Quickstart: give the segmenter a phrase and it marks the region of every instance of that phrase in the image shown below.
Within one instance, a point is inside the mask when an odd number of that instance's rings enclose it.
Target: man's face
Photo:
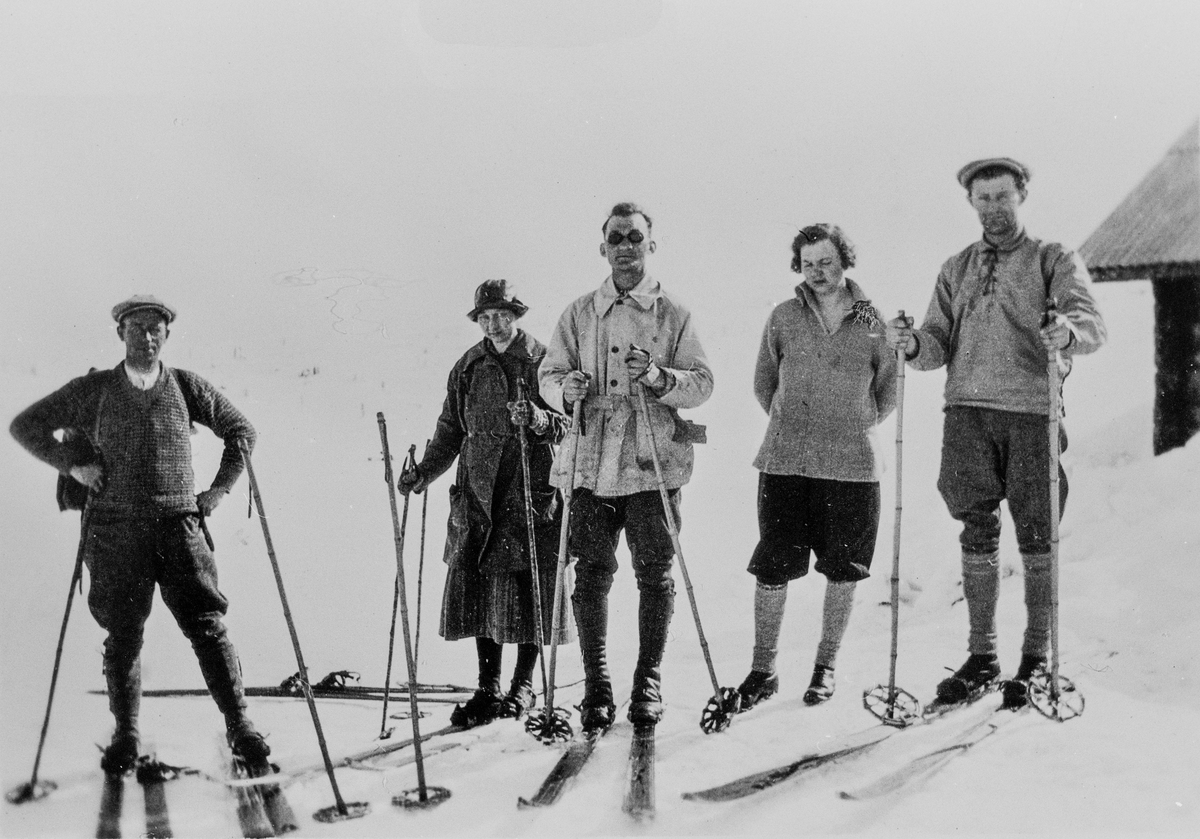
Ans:
[[[644,273],[646,256],[655,251],[655,244],[650,238],[648,224],[640,212],[628,217],[615,216],[609,219],[605,232],[606,240],[600,245],[600,252],[608,261],[614,273]],[[642,239],[638,242],[632,241],[631,236]]]
[[[132,313],[124,318],[118,326],[118,335],[126,345],[126,358],[137,367],[144,369],[154,365],[165,342],[170,334],[165,318],[159,313],[150,309],[143,309]]]
[[[514,337],[516,316],[511,310],[500,308],[488,308],[477,314],[476,321],[484,335],[496,345],[504,345]]]
[[[972,182],[969,200],[979,217],[984,232],[992,237],[1003,238],[1019,230],[1018,209],[1024,199],[1024,195],[1018,190],[1013,174],[1006,173],[998,177],[987,179],[977,179]]]

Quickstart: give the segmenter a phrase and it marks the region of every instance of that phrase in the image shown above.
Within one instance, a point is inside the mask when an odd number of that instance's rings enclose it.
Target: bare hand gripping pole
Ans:
[[[257,508],[259,518],[296,659],[300,685],[308,706],[336,804],[314,813],[314,819],[324,822],[333,822],[362,817],[370,813],[370,805],[366,802],[354,802],[347,804],[341,796],[309,681],[293,619],[288,603],[279,565],[274,549],[262,499],[248,449],[242,440],[241,450],[250,486],[252,500]]]

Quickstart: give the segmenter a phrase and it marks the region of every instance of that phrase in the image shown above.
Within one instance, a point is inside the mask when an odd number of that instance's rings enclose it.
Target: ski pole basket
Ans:
[[[428,809],[436,806],[450,798],[451,792],[446,788],[438,786],[428,786],[407,790],[392,797],[392,805],[406,809]]]
[[[734,717],[740,712],[741,704],[741,695],[736,688],[722,687],[718,693],[710,698],[702,712],[700,727],[707,734],[716,733],[724,730],[730,725]]]
[[[902,728],[922,719],[923,715],[922,705],[916,697],[904,689],[880,684],[864,692],[863,697],[864,708],[886,725]]]
[[[559,708],[544,708],[529,715],[525,721],[525,731],[546,745],[568,741],[573,737],[573,731],[568,721],[569,711]]]
[[[1031,680],[1029,687],[1029,700],[1037,711],[1049,719],[1060,722],[1076,718],[1082,714],[1085,706],[1085,700],[1072,681],[1065,676],[1059,675],[1054,683],[1049,673],[1043,672]]]

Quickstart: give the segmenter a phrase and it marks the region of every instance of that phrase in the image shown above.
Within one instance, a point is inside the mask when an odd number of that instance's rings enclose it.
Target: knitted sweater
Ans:
[[[77,463],[77,448],[56,441],[54,431],[73,428],[84,434],[98,451],[104,471],[104,489],[89,493],[88,507],[93,510],[141,517],[197,512],[190,440],[193,421],[211,428],[225,443],[220,466],[211,487],[229,492],[243,468],[239,442],[254,447],[255,430],[231,402],[204,379],[186,370],[172,370],[163,364],[157,383],[148,391],[138,390],[129,380],[120,364],[115,369],[95,372],[76,379],[23,411],[10,425],[11,434],[32,454],[67,475]]]
[[[762,472],[779,475],[793,475],[852,482],[878,482],[879,456],[876,426],[894,409],[896,392],[896,360],[882,336],[883,325],[859,286],[847,277],[846,282],[854,301],[853,308],[831,334],[826,329],[806,283],[796,286],[796,296],[774,308],[764,329],[754,378],[755,396],[769,416],[768,429],[753,465]]]
[[[1056,299],[1059,313],[1066,317],[1072,340],[1058,355],[1061,377],[1070,372],[1073,355],[1095,352],[1107,339],[1106,327],[1091,294],[1088,272],[1076,255],[1058,243],[1044,243],[1022,231],[1012,242],[997,246],[977,241],[946,261],[942,267],[923,324],[915,333],[919,351],[907,363],[921,371],[948,365],[945,393],[946,406],[970,406],[1044,415],[1048,412],[1047,387],[1047,354],[1039,338],[1048,296]],[[990,269],[985,259],[995,263]]]

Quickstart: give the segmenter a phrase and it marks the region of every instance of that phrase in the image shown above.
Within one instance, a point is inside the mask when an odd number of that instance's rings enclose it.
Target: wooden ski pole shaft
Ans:
[[[396,619],[401,596],[400,580],[397,575],[394,586],[393,606],[389,631],[389,641],[384,684],[387,689],[384,695],[379,738],[384,739],[388,736],[387,721],[394,647]],[[389,487],[389,492],[393,493],[393,473],[391,467],[390,453],[386,440],[383,416],[381,412],[378,417],[382,442],[382,453],[385,465],[385,481]],[[400,550],[402,554],[410,500],[406,494],[403,507],[403,516],[399,529]],[[409,460],[411,460],[412,454],[410,449]],[[404,468],[408,466],[407,460]]]
[[[638,386],[639,409],[649,437],[651,453],[658,487],[664,510],[664,516],[683,578],[703,653],[714,691],[714,697],[719,704],[722,697],[722,691],[717,678],[706,638],[703,630],[694,592],[686,566],[672,509],[662,470],[653,427],[650,421],[647,399],[645,394],[646,385]]]
[[[889,702],[894,702],[898,653],[900,560],[901,548],[902,492],[903,457],[903,412],[904,408],[906,352],[904,346],[896,349],[896,454],[895,511],[893,535],[893,563],[891,581],[891,640],[889,682]],[[907,320],[904,311],[900,309],[899,316],[902,320]]]
[[[419,548],[416,620],[415,618],[413,653],[414,663],[419,669],[419,655],[422,613],[423,573],[425,555],[427,514],[429,495],[428,487],[422,494],[421,529]],[[423,453],[427,454],[431,441],[428,439]]]
[[[428,798],[421,745],[415,667],[409,624],[403,559],[404,529],[398,516],[395,487],[391,478],[390,457],[385,418],[381,411],[377,415],[387,473],[387,481],[396,548],[397,574],[403,635],[405,646],[409,686],[410,711],[413,733],[413,747],[418,779],[419,800],[424,803]],[[411,445],[408,454],[409,462],[414,458],[415,445]],[[405,512],[407,515],[408,495],[405,499]]]
[[[264,506],[249,452],[245,442],[241,440],[240,447],[250,486],[252,500],[257,509],[269,558],[275,579],[297,664],[300,684],[308,706],[322,755],[323,761],[335,800],[336,812],[344,819],[353,815],[343,799],[337,784],[336,778],[309,681],[298,637],[287,598],[278,561],[274,550]],[[357,813],[363,816],[365,811]]]
[[[566,572],[568,563],[568,545],[569,525],[575,476],[577,465],[582,413],[582,402],[574,402],[572,410],[570,469],[566,483],[562,491],[564,506],[560,528],[558,559],[556,574],[554,604],[552,616],[552,636],[550,642],[550,655],[549,672],[545,705],[548,713],[553,708],[555,685],[558,642],[564,618],[562,613],[564,608],[563,602]]]
[[[531,481],[529,448],[526,425],[517,428],[520,447],[526,524],[532,580],[533,611],[535,624],[535,636],[546,704],[547,721],[554,708],[549,703],[549,688],[544,651],[543,615],[539,566],[537,554],[536,537]],[[523,380],[517,379],[518,401],[526,401]]]
[[[38,775],[48,730],[68,624],[76,588],[81,579],[84,553],[87,536],[87,526],[88,514],[86,509],[81,515],[81,535],[76,560],[71,579],[57,643],[46,708],[40,734],[31,776],[27,785],[23,785],[9,795],[9,800],[17,803],[42,797],[56,785],[49,783],[43,792],[39,785]]]
[[[1057,349],[1049,349],[1047,357],[1048,401],[1048,427],[1050,530],[1050,560],[1051,616],[1050,630],[1051,664],[1049,695],[1053,703],[1058,701],[1060,656],[1059,649],[1059,554],[1060,498],[1059,472],[1060,454],[1059,442],[1060,392],[1058,353]],[[1047,322],[1052,323],[1057,314],[1056,301],[1052,298],[1048,301]]]

